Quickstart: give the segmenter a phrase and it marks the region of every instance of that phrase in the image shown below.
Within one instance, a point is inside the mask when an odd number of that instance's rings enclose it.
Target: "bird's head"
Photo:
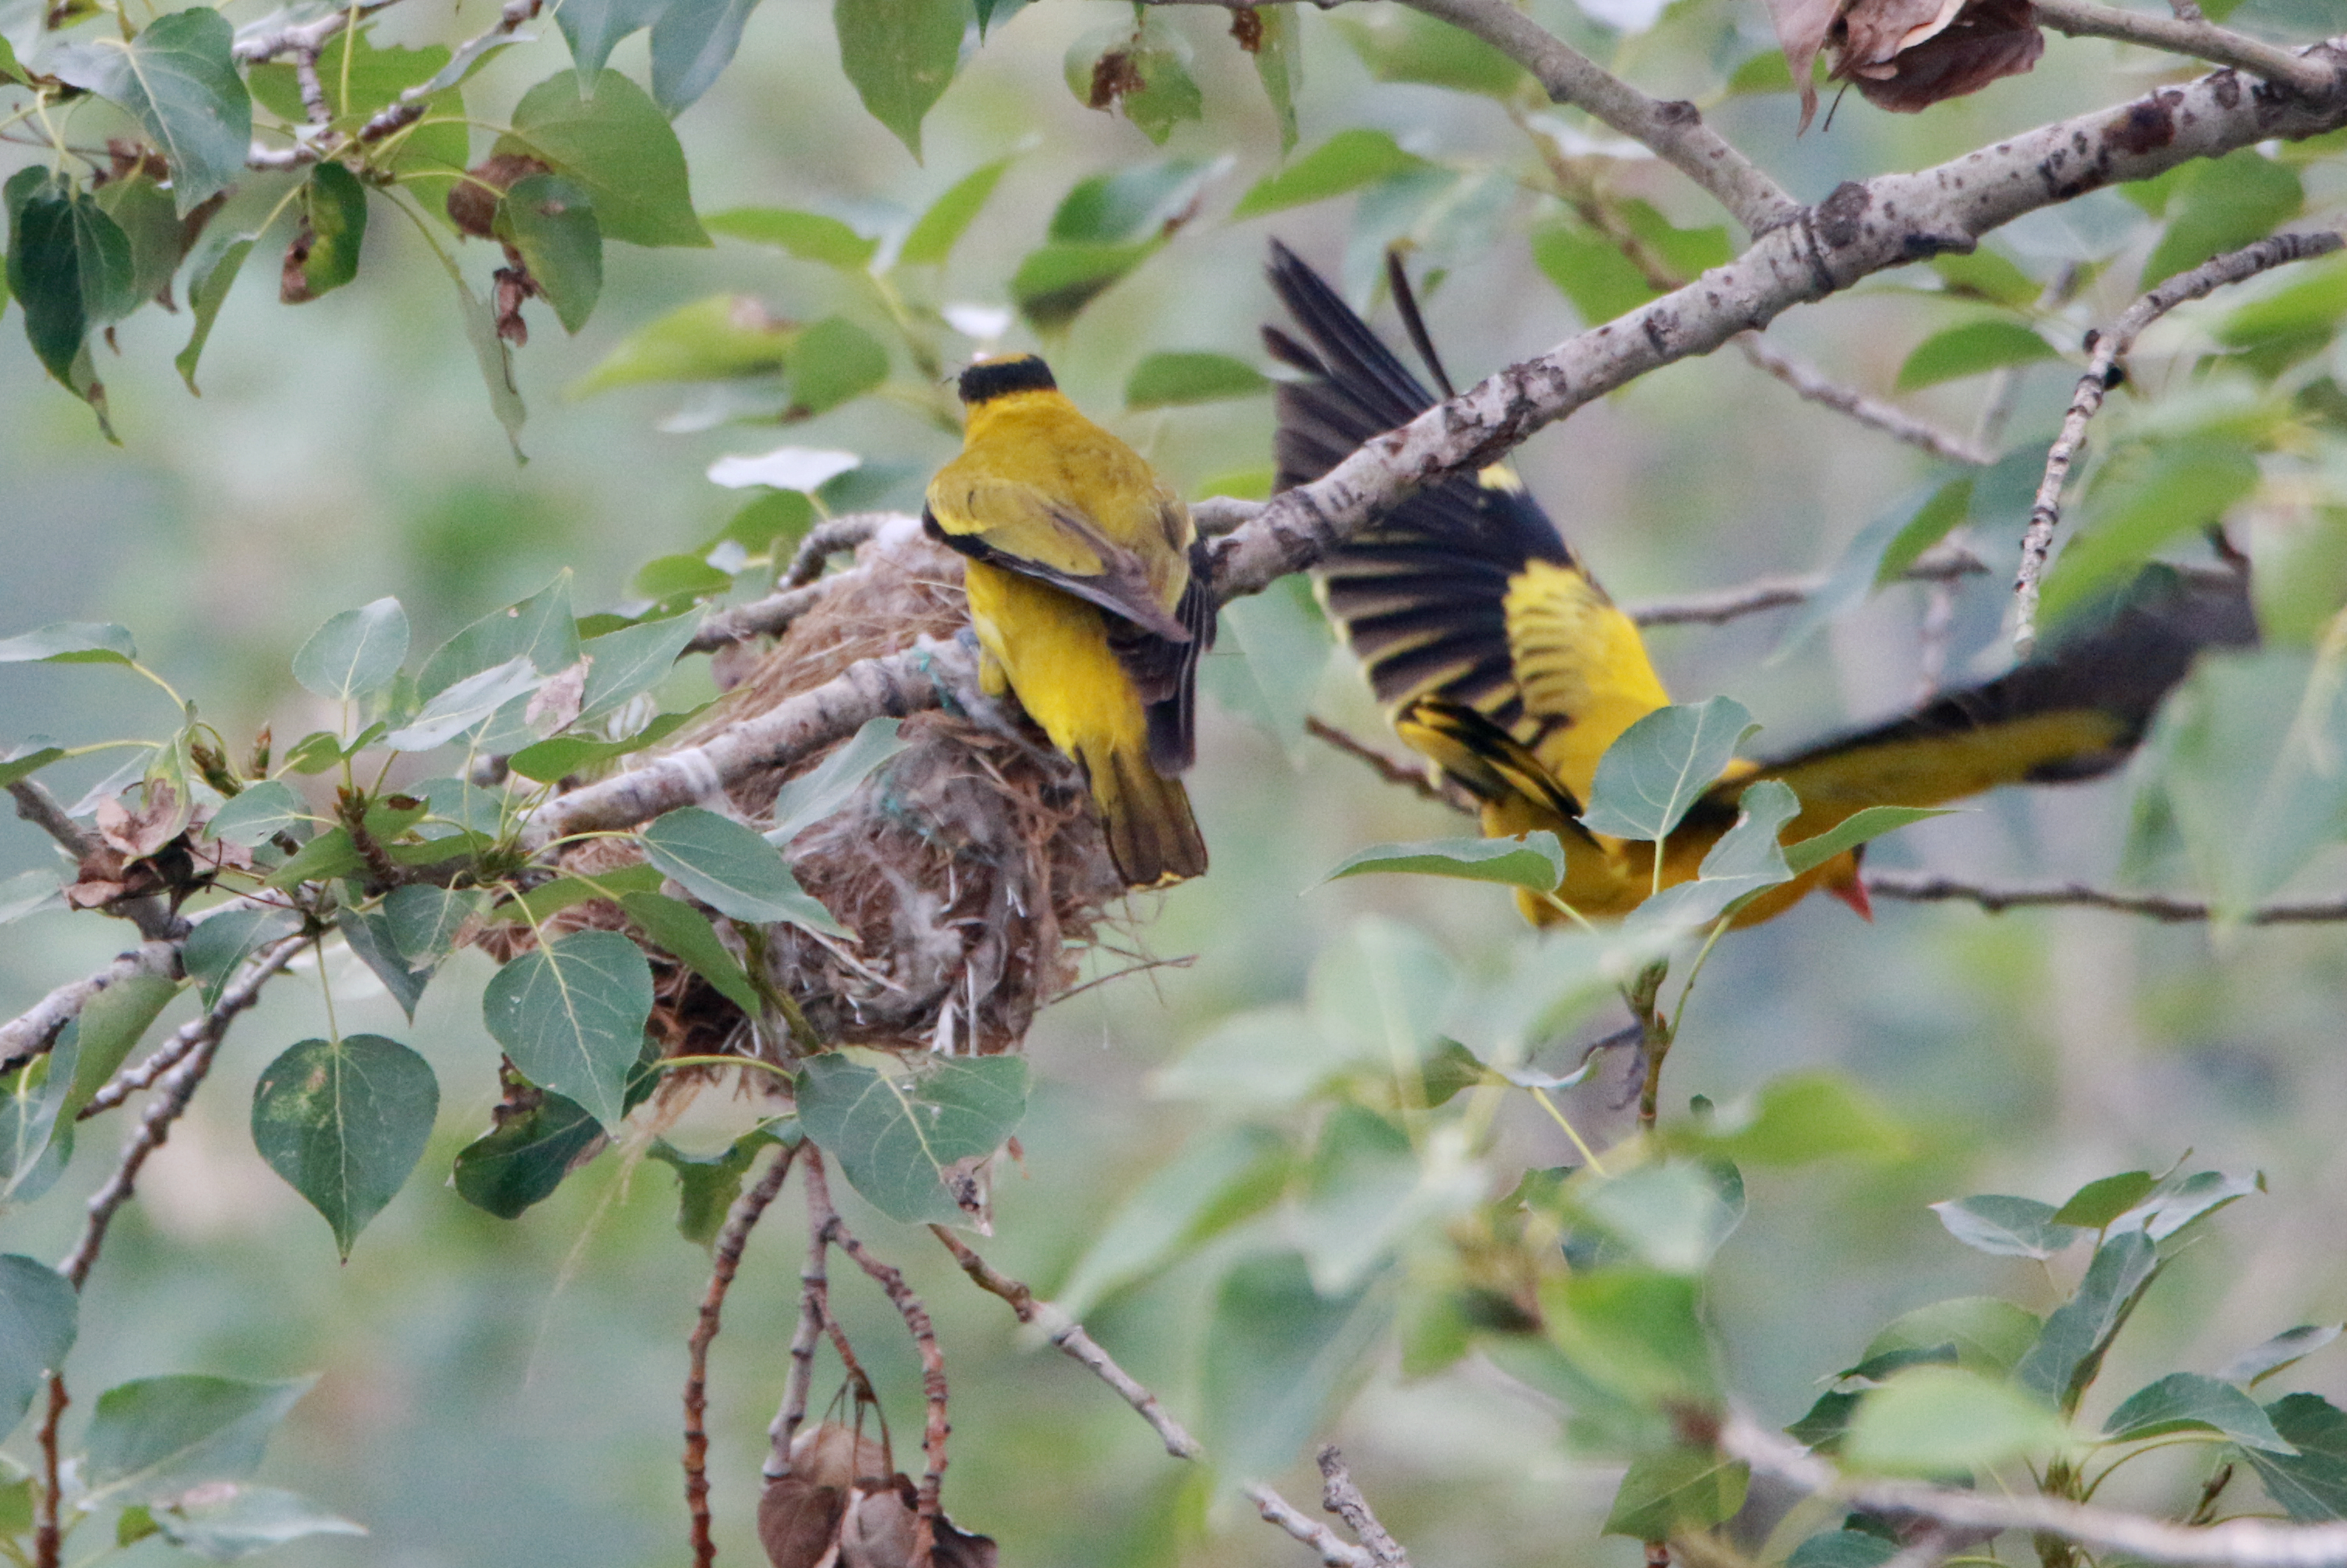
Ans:
[[[1056,382],[1045,362],[1036,355],[1020,354],[979,361],[959,374],[957,384],[960,402],[973,408],[999,398],[1020,393],[1056,391]]]

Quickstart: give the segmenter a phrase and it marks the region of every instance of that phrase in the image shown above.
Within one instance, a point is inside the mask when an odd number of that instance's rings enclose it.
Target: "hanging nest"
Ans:
[[[1081,772],[1010,710],[979,713],[925,712],[902,722],[903,750],[867,779],[845,809],[806,829],[790,845],[796,876],[851,934],[844,940],[780,925],[765,930],[762,956],[770,982],[797,1000],[816,1035],[827,1042],[970,1055],[1017,1050],[1037,1010],[1076,980],[1078,955],[1124,895]],[[929,539],[907,518],[858,547],[853,569],[834,575],[820,600],[746,669],[712,711],[670,743],[681,747],[832,680],[856,662],[967,630],[960,559]],[[723,1002],[682,970],[673,995],[663,993],[656,1030],[702,1045]],[[733,809],[753,823],[767,818],[782,784],[821,764],[818,755],[742,780],[728,792]]]

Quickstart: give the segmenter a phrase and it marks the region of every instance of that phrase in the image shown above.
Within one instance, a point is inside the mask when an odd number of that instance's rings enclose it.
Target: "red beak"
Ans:
[[[1871,922],[1872,916],[1870,897],[1862,880],[1855,877],[1846,884],[1829,885],[1827,891],[1851,908],[1860,918]]]

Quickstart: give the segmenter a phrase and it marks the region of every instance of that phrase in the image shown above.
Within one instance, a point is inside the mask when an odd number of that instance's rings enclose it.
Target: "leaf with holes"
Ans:
[[[899,1080],[831,1052],[809,1059],[801,1073],[797,1109],[807,1136],[836,1160],[855,1188],[889,1217],[908,1223],[953,1222],[964,1218],[963,1169],[992,1153],[1016,1129],[1025,1109],[1027,1078],[1024,1061],[1015,1057],[929,1058],[909,1080]]]

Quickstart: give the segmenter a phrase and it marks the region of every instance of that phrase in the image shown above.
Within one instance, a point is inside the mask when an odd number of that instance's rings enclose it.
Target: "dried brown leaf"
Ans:
[[[773,1568],[815,1568],[834,1552],[846,1506],[846,1493],[838,1487],[815,1485],[794,1474],[768,1480],[760,1500],[757,1522],[758,1536]]]
[[[157,779],[147,782],[143,804],[135,808],[124,805],[125,797],[103,801],[97,806],[94,820],[99,835],[109,845],[133,860],[152,856],[185,828],[187,814],[180,810],[178,789],[166,780]]]
[[[1886,57],[1873,62],[1845,55],[1835,74],[1850,77],[1868,102],[1892,112],[1912,113],[1946,99],[1975,92],[1996,80],[2030,70],[2043,53],[2044,39],[2028,0],[1959,0],[1929,20],[1912,26]]]
[[[525,722],[535,733],[549,735],[562,730],[577,719],[582,707],[584,687],[592,657],[584,657],[550,679],[530,699],[525,710]]]

